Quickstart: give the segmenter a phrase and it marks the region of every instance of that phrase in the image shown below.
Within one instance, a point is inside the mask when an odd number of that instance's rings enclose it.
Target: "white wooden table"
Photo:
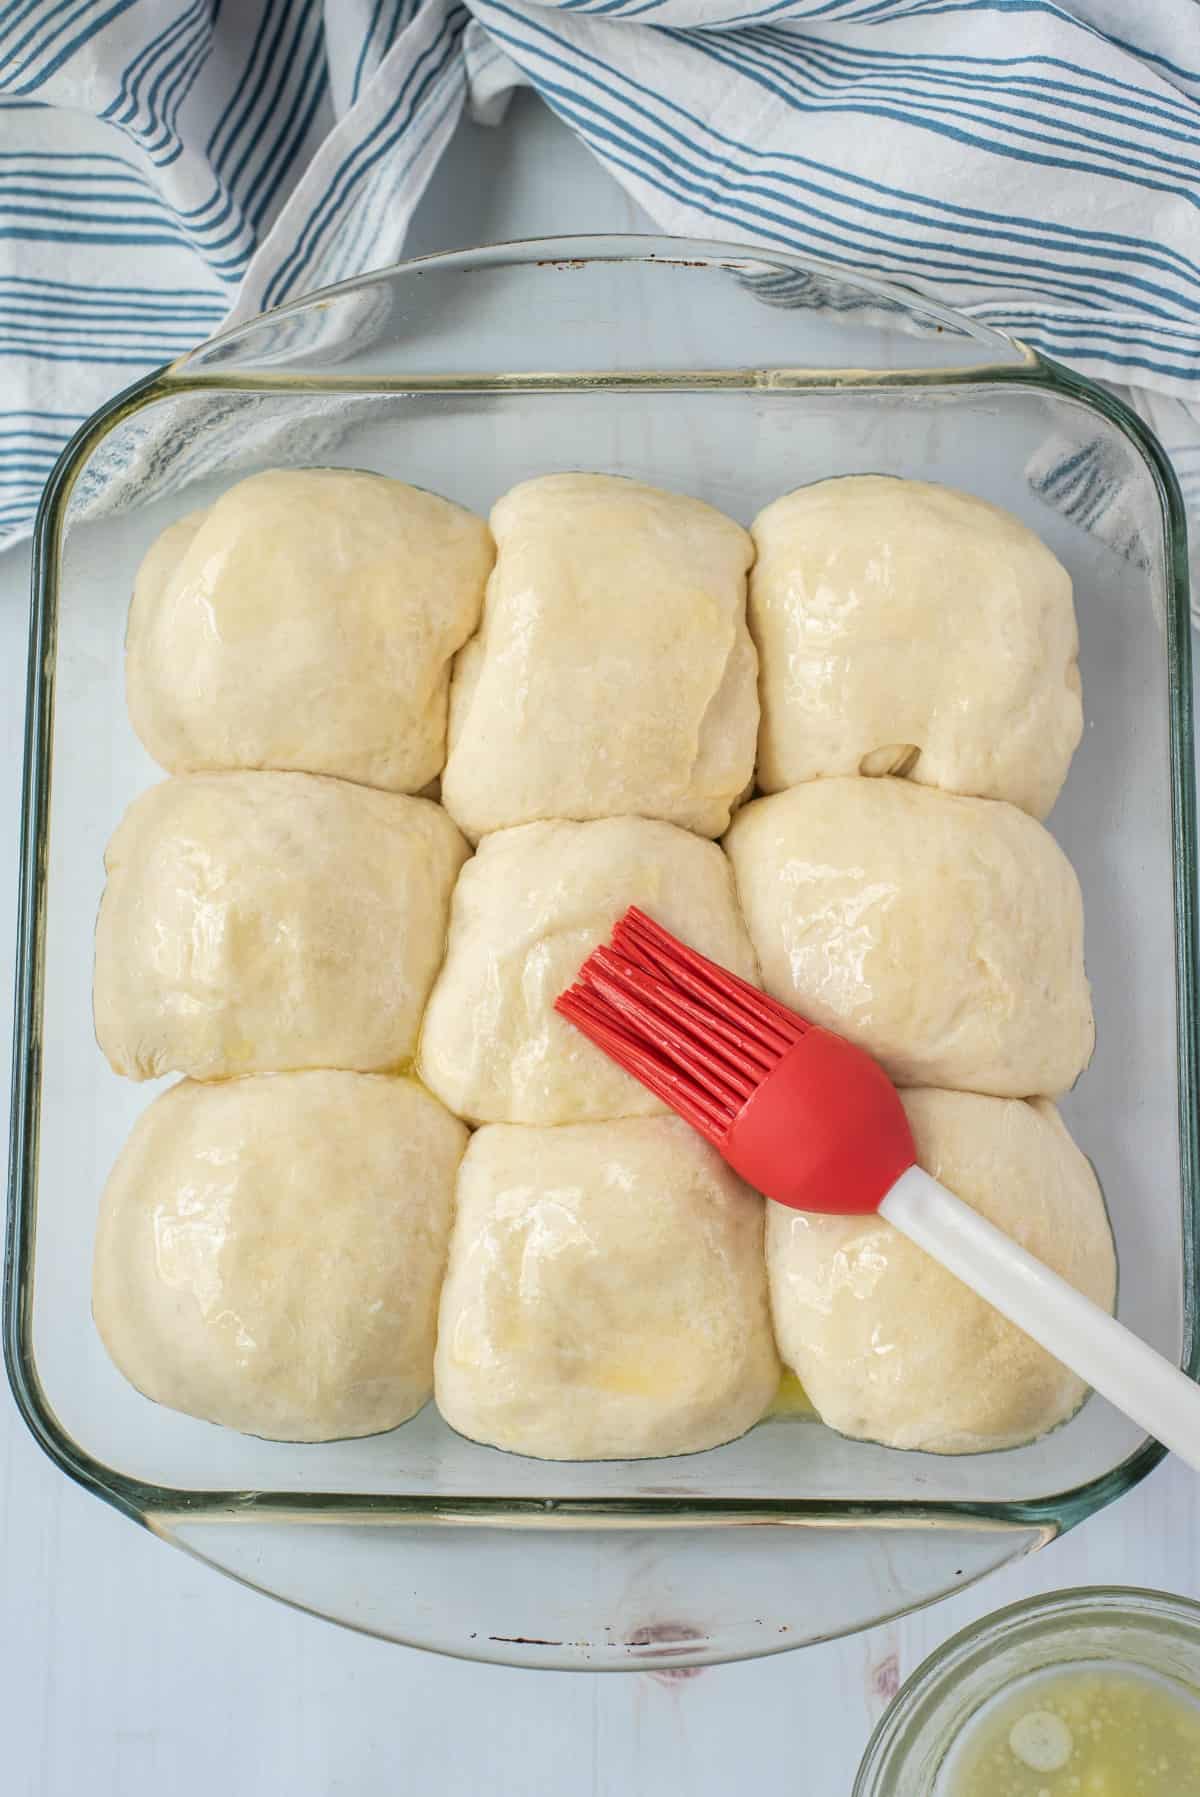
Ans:
[[[528,1673],[457,1663],[355,1637],[260,1598],[171,1551],[68,1483],[38,1452],[4,1393],[0,1401],[0,1797],[210,1797],[401,1797],[713,1797],[774,1787],[806,1797],[846,1797],[867,1735],[897,1683],[941,1640],[976,1617],[1025,1595],[1080,1582],[1155,1585],[1200,1598],[1200,1486],[1170,1462],[1129,1497],[1039,1556],[925,1613],[862,1637],[765,1661],[680,1674],[609,1675]],[[522,100],[499,133],[464,126],[413,226],[411,252],[558,231],[641,229],[646,223],[605,174],[531,99]],[[29,557],[20,550],[0,559],[0,1009],[6,1074]]]

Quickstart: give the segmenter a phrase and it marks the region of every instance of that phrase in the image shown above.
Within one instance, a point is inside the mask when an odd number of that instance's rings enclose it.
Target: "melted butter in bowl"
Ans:
[[[1181,1686],[1129,1666],[1107,1663],[1102,1667],[1083,1663],[1025,1680],[984,1707],[950,1758],[938,1786],[939,1797],[1200,1797],[1200,1704]]]

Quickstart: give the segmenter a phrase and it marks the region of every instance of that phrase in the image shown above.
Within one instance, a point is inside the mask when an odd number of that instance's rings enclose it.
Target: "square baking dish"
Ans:
[[[791,1644],[909,1606],[1066,1529],[1140,1480],[1162,1451],[1099,1399],[1037,1445],[966,1459],[899,1453],[839,1438],[802,1413],[780,1411],[739,1441],[702,1455],[636,1463],[556,1464],[508,1456],[453,1435],[432,1408],[389,1436],[312,1447],[255,1441],[153,1406],[122,1382],[90,1322],[91,1241],[100,1188],[134,1118],[155,1093],[112,1076],[93,1040],[90,997],[93,933],[106,841],[130,798],[161,775],[136,742],[124,707],[122,654],[126,606],[139,556],[165,525],[259,466],[315,463],[373,469],[431,488],[482,512],[514,481],[566,467],[626,474],[703,497],[745,523],[769,498],[823,475],[875,471],[949,482],[1011,509],[1052,546],[1076,582],[1086,722],[1083,741],[1050,825],[1081,876],[1098,1032],[1096,1059],[1062,1109],[1102,1180],[1121,1255],[1120,1318],[1191,1372],[1197,1372],[1194,805],[1185,521],[1169,465],[1145,427],[1115,399],[1010,341],[915,297],[779,253],[651,238],[591,238],[489,248],[424,259],[332,289],[219,337],[121,396],[82,428],[51,476],[38,521],[30,660],[5,1343],[12,1387],[35,1435],[68,1473],[122,1509],[258,1584],[365,1627],[466,1652],[466,1635],[397,1622],[391,1601],[366,1597],[401,1540],[432,1539],[437,1521],[595,1537],[741,1524],[804,1525],[834,1568],[840,1534],[883,1544],[860,1599],[846,1598],[850,1575],[828,1571],[816,1625],[781,1625]],[[912,1530],[955,1543],[935,1573],[898,1574],[890,1556]],[[596,1589],[561,1626],[584,1631],[595,1665],[601,1626],[586,1611],[607,1575],[591,1573]],[[508,1643],[551,1649],[537,1663],[566,1664],[584,1640]],[[312,1538],[343,1542],[336,1573]],[[723,1657],[685,1644],[674,1658]],[[320,1575],[295,1570],[311,1551]],[[251,1554],[244,1525],[264,1531]]]

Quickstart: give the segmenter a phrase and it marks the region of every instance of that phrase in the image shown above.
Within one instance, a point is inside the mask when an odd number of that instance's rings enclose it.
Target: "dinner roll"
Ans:
[[[444,1266],[455,1174],[468,1132],[414,1080],[315,1070],[206,1085],[183,1081],[158,1098],[138,1121],[105,1186],[96,1240],[93,1297],[96,1324],[115,1365],[144,1395],[174,1409],[251,1434],[291,1441],[320,1441],[393,1429],[419,1409],[431,1393],[438,1290]]]
[[[193,774],[165,781],[133,801],[105,854],[108,877],[97,925],[94,1001],[97,1038],[115,1071],[138,1080],[178,1071],[200,1079],[309,1067],[391,1070],[413,1056],[420,1016],[441,959],[451,887],[468,849],[440,806],[421,800],[298,773]]]
[[[1086,1395],[1081,1381],[878,1215],[848,1217],[805,1213],[768,1203],[767,1254],[774,1325],[780,1351],[826,1423],[844,1434],[902,1448],[957,1454],[1012,1447],[1032,1440],[1071,1416]],[[918,1088],[902,1094],[922,1167],[1097,1304],[1112,1309],[1116,1274],[1113,1242],[1096,1177],[1049,1100],[1029,1102]]]
[[[499,501],[490,517],[498,558],[488,586],[480,632],[458,656],[451,697],[450,750],[443,781],[443,802],[469,837],[545,818],[587,819],[633,814],[658,817],[710,836],[719,835],[752,776],[757,729],[756,656],[745,622],[745,574],[753,549],[746,531],[703,502],[608,475],[558,474],[520,484]]]
[[[474,1440],[548,1459],[620,1459],[685,1453],[713,1446],[743,1433],[763,1414],[778,1387],[779,1367],[771,1337],[763,1260],[763,1200],[742,1184],[703,1140],[676,1117],[662,1117],[540,1128],[490,1124],[474,1134],[460,1169],[449,1265],[441,1302],[435,1378],[437,1405],[451,1426]]]
[[[524,825],[484,838],[475,857],[463,867],[453,896],[447,955],[424,1018],[419,1054],[421,1077],[456,1113],[470,1120],[551,1124],[655,1113],[665,1107],[552,1009],[555,998],[571,983],[590,950],[609,938],[614,924],[632,902],[642,907],[688,943],[755,983],[758,970],[737,905],[731,870],[719,847],[665,822],[622,817],[583,823],[551,822]]]
[[[758,786],[772,792],[818,776],[901,773],[923,785],[1010,801],[1040,819],[1050,812],[1083,729],[1071,578],[1050,550],[1014,516],[966,493],[929,483],[876,476],[854,476],[817,482],[774,501],[751,527],[758,555],[750,581],[749,619],[761,659]]]
[[[439,773],[444,762],[448,684],[452,656],[475,629],[494,550],[484,522],[445,499],[380,475],[337,469],[268,470],[237,483],[210,507],[169,528],[151,548],[139,571],[129,618],[126,665],[128,706],[134,727],[151,756],[172,773],[225,768],[267,768],[324,773],[397,791],[417,792]]]
[[[1026,814],[1009,804],[942,794],[898,779],[818,780],[755,802],[741,811],[725,841],[766,990],[810,1020],[839,1032],[872,1052],[901,1085],[933,1084],[1004,1096],[1058,1095],[1071,1085],[1090,1057],[1095,1033],[1084,968],[1082,900],[1075,873],[1050,834]]]

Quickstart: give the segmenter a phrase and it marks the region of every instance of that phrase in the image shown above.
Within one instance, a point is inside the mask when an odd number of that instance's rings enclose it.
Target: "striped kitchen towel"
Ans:
[[[515,85],[531,85],[665,230],[787,247],[932,292],[1093,376],[1125,387],[1162,436],[1200,519],[1200,4],[1192,0],[583,0],[112,0],[8,0],[0,19],[0,544],[27,530],[46,471],[74,426],[113,391],[230,320],[400,256],[410,216],[465,104],[494,122]]]

